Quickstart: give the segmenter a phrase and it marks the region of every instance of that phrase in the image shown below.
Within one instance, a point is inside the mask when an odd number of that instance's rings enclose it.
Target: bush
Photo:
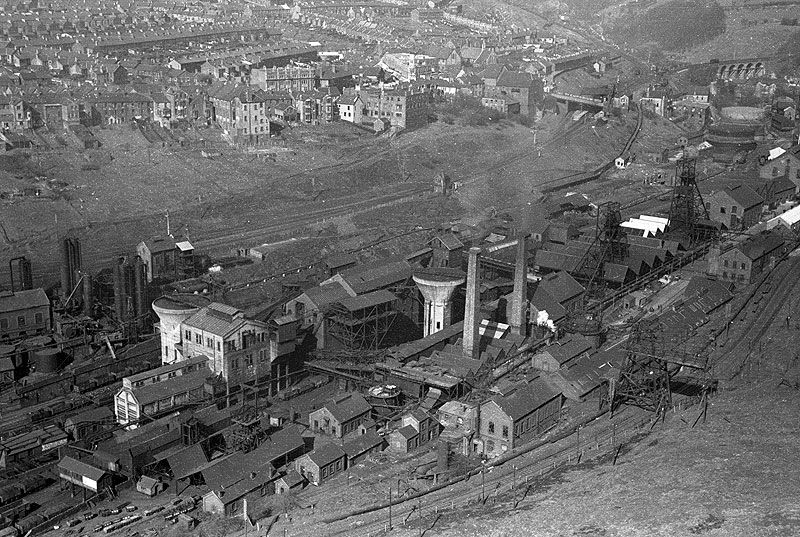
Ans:
[[[498,111],[485,107],[479,99],[468,95],[458,94],[450,101],[439,103],[437,106],[437,113],[441,117],[445,123],[450,125],[454,124],[456,118],[460,119],[463,124],[471,126],[486,126],[505,118],[505,115]]]

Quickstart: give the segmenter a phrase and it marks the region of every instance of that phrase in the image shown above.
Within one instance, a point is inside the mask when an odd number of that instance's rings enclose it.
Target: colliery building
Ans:
[[[0,292],[0,341],[17,339],[47,332],[51,329],[52,321],[49,299],[43,290],[39,289],[24,290],[15,292],[7,291]]]
[[[153,416],[185,404],[202,400],[206,395],[205,383],[214,373],[208,368],[209,358],[205,356],[199,356],[194,358],[177,362],[128,377],[123,378],[123,387],[115,394],[114,405],[117,422],[123,425],[137,422],[145,416]]]

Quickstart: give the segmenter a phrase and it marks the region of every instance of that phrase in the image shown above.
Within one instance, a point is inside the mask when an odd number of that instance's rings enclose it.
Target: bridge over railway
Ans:
[[[562,92],[550,92],[550,96],[560,102],[566,103],[569,107],[570,104],[578,104],[584,109],[587,107],[596,108],[598,111],[603,109],[605,102],[604,100],[586,96],[578,95]]]

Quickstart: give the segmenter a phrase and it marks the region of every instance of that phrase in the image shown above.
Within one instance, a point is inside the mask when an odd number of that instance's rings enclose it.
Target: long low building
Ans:
[[[123,425],[138,421],[142,416],[151,416],[177,406],[202,399],[205,393],[205,383],[212,373],[208,366],[208,357],[198,356],[191,359],[173,363],[123,379],[123,386],[115,396],[115,411],[117,422]]]

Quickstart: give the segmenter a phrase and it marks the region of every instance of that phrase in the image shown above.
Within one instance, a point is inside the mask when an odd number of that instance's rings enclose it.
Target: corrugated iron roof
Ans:
[[[59,470],[63,470],[83,476],[98,482],[106,472],[82,461],[80,461],[69,456],[65,456],[57,465]]]

